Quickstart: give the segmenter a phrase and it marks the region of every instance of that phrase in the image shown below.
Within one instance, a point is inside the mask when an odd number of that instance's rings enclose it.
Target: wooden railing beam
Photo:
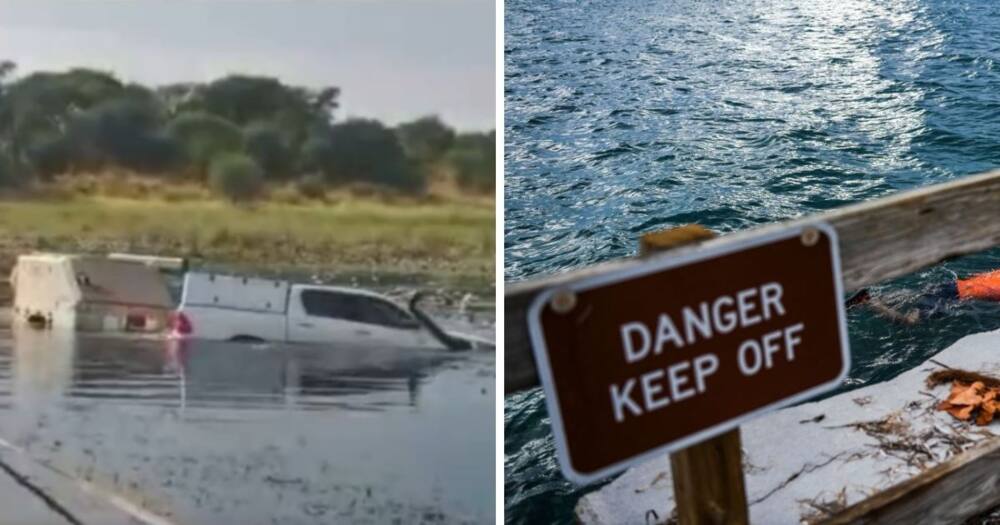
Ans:
[[[729,234],[700,244],[671,251],[662,257],[672,257],[705,247],[734,242],[792,225],[821,221],[835,226],[839,238],[844,289],[849,291],[911,273],[953,257],[980,251],[1000,245],[1000,170],[899,193],[894,195],[787,222]],[[505,350],[505,395],[537,386],[538,378],[528,338],[526,315],[528,307],[537,294],[550,287],[615,270],[642,264],[639,259],[624,259],[522,282],[507,284],[505,292],[504,346]]]

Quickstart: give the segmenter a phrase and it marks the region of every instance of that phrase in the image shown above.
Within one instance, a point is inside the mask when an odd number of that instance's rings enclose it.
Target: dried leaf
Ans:
[[[957,406],[947,410],[947,412],[951,414],[954,417],[961,420],[968,420],[971,416],[972,411],[977,407],[973,405],[969,405],[967,406]]]
[[[993,400],[997,398],[998,394],[1000,394],[1000,390],[996,389],[987,389],[983,396],[984,403]]]
[[[970,384],[961,382],[956,380],[952,385],[948,399],[939,403],[936,407],[939,410],[947,412],[957,419],[965,421],[975,416],[975,424],[982,426],[989,424],[1000,411],[1000,388],[993,386],[988,387],[981,381],[976,381]]]
[[[947,400],[954,405],[968,405],[972,406],[980,404],[983,400],[983,398],[978,392],[976,385],[982,386],[982,383],[977,382],[968,388],[960,391]]]

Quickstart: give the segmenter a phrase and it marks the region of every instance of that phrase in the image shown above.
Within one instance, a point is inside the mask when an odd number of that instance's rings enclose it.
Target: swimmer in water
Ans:
[[[949,304],[959,301],[976,300],[1000,302],[1000,269],[974,275],[965,279],[957,279],[937,286],[919,298],[915,307],[905,313],[887,304],[877,297],[872,297],[867,289],[860,290],[847,300],[846,307],[851,308],[865,305],[878,314],[897,322],[913,324],[936,313]]]

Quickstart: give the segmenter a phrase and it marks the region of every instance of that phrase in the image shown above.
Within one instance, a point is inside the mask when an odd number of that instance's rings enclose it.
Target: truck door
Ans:
[[[289,307],[288,318],[289,341],[293,342],[308,343],[326,343],[355,346],[360,342],[369,343],[372,335],[350,319],[354,317],[351,303],[345,300],[342,294],[333,291],[311,288],[295,287]]]
[[[411,314],[390,301],[377,297],[362,295],[356,296],[361,314],[359,321],[369,326],[375,337],[381,344],[398,347],[431,347],[438,348],[442,347],[422,326]]]

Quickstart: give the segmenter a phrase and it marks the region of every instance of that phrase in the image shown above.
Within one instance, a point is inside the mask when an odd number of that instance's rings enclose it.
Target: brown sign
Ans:
[[[653,260],[646,265],[590,278],[539,295],[528,314],[531,336],[564,474],[575,483],[586,483],[610,475],[652,455],[681,449],[726,431],[763,412],[791,404],[836,387],[848,373],[849,359],[835,230],[824,224],[793,228],[680,256]]]

